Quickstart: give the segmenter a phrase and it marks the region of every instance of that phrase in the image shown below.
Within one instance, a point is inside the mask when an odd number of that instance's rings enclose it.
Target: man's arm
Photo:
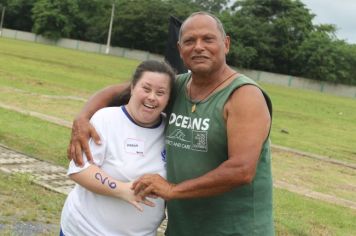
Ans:
[[[89,122],[90,119],[95,112],[100,109],[106,107],[117,94],[119,94],[127,88],[128,84],[126,83],[119,85],[114,85],[103,89],[91,96],[81,111],[73,121],[71,137],[70,142],[67,149],[67,154],[68,158],[73,160],[77,165],[81,166],[83,165],[82,154],[83,150],[89,161],[92,161],[92,156],[88,145],[88,141],[91,136],[97,144],[100,144],[100,139],[93,126]]]
[[[113,178],[103,171],[102,169],[95,165],[91,164],[89,167],[77,173],[70,174],[69,177],[74,181],[90,191],[99,194],[113,197],[120,198],[135,206],[138,210],[143,211],[143,209],[136,200],[135,196],[133,192],[130,188],[132,183],[127,183],[119,181]],[[147,200],[144,203],[150,206],[154,206],[155,205],[151,202]]]
[[[230,190],[235,187],[242,185],[251,183],[254,178],[262,146],[268,135],[271,122],[271,118],[264,98],[262,93],[257,87],[250,85],[245,85],[234,92],[224,107],[224,115],[226,122],[228,145],[228,159],[215,169],[198,178],[187,180],[181,183],[175,185],[167,182],[157,175],[146,175],[138,179],[133,185],[136,194],[140,196],[144,196],[150,193],[155,194],[167,200],[173,199],[188,198],[204,197],[216,195]]]

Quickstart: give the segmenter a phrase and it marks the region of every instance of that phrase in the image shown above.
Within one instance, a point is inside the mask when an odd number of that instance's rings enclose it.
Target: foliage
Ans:
[[[295,71],[293,57],[297,51],[298,47],[313,28],[311,19],[314,18],[300,1],[293,1],[287,0],[281,1],[259,0],[241,0],[236,2],[232,8],[236,9],[231,16],[234,28],[232,30],[234,37],[239,39],[237,43],[244,47],[252,47],[256,49],[257,53],[250,68],[270,71],[287,74],[294,74]]]
[[[33,28],[33,32],[44,36],[53,39],[58,39],[62,37],[68,37],[71,31],[75,28],[74,25],[75,24],[73,20],[77,14],[79,10],[77,1],[69,0],[37,0],[34,5],[32,12],[33,13],[32,17],[34,22]]]
[[[9,28],[19,30],[27,31],[31,31],[33,23],[31,11],[36,0],[3,0],[1,4],[4,7],[6,7],[6,9],[3,26],[5,28]]]

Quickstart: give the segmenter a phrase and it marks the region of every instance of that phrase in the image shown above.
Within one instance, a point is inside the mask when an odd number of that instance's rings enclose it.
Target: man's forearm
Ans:
[[[214,170],[200,177],[193,179],[184,181],[174,186],[171,190],[170,199],[182,199],[189,198],[208,197],[213,196],[227,192],[234,188],[251,182],[251,178],[246,177],[246,173],[240,168],[235,166],[231,166],[227,163],[225,163],[220,166]]]
[[[125,90],[129,85],[127,82],[123,84],[110,86],[103,89],[92,95],[86,103],[83,108],[77,116],[77,119],[83,118],[88,119],[90,119],[95,112],[102,108],[107,107],[110,102],[111,102],[113,98]]]

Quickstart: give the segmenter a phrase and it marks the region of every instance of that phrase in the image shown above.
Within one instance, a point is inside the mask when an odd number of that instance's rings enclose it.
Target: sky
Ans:
[[[336,35],[338,39],[343,39],[349,43],[356,44],[356,0],[301,0],[311,12],[316,15],[313,21],[314,24],[319,24],[323,23],[336,25],[337,30]]]

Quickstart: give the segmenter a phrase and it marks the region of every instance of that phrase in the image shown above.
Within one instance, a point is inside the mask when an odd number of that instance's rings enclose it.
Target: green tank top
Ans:
[[[261,235],[265,236],[274,235],[272,203],[272,182],[270,148],[270,141],[268,137],[263,146],[254,179],[251,184],[238,187],[226,193],[212,197],[192,199],[172,200],[167,202],[168,216],[167,236],[205,236],[236,235]],[[166,131],[167,173],[168,180],[173,183],[179,183],[186,180],[198,177],[218,167],[222,162],[226,161],[228,156],[226,127],[223,115],[223,109],[226,102],[233,91],[246,84],[258,86],[255,82],[243,75],[237,76],[227,87],[214,93],[207,99],[199,103],[195,112],[191,112],[192,103],[186,93],[186,85],[190,77],[190,73],[178,76],[175,91],[175,97]],[[265,97],[271,116],[272,112],[271,100],[261,89]]]

